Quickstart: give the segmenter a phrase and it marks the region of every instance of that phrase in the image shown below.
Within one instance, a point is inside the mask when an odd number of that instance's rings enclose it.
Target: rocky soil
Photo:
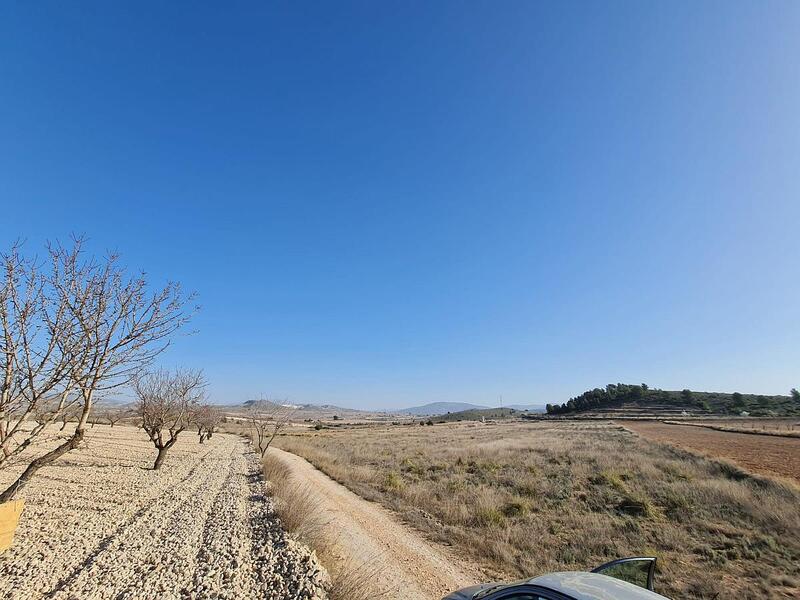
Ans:
[[[74,451],[41,471],[19,497],[27,501],[13,547],[0,557],[0,598],[19,600],[39,598],[76,599],[213,599],[323,600],[327,575],[312,553],[285,533],[275,517],[260,474],[259,463],[246,441],[236,436],[218,434],[201,446],[188,431],[171,451],[161,471],[149,470],[156,452],[142,431],[130,427],[99,425],[90,430],[86,447]],[[0,473],[0,486],[11,482],[12,473]]]

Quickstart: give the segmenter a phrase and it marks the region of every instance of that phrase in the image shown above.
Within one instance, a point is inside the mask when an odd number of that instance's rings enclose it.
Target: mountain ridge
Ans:
[[[446,414],[449,412],[461,412],[467,410],[483,410],[491,407],[461,402],[433,402],[423,405],[410,407],[391,412],[399,414],[418,416],[436,416]]]

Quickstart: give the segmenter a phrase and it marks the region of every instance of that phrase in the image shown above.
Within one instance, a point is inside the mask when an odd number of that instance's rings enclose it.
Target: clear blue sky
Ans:
[[[308,402],[380,408],[443,400],[495,403],[550,403],[610,382],[646,382],[655,387],[781,393],[800,383],[800,3],[792,2],[459,2],[267,3],[7,3],[0,11],[0,247],[21,236],[36,250],[44,240],[86,232],[95,250],[118,249],[129,265],[147,269],[157,281],[173,277],[199,293],[203,310],[194,323],[200,333],[177,343],[163,361],[205,368],[217,401],[240,401],[263,393]]]

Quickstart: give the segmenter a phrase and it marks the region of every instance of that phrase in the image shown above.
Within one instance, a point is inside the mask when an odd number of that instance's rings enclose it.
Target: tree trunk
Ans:
[[[32,461],[17,479],[0,496],[0,503],[6,502],[12,500],[16,494],[22,489],[36,472],[42,467],[54,461],[67,452],[77,447],[83,439],[84,435],[84,429],[79,426],[71,437],[53,450]]]
[[[158,454],[156,459],[154,463],[153,470],[159,470],[166,456],[167,451],[167,447],[163,447],[158,449]]]

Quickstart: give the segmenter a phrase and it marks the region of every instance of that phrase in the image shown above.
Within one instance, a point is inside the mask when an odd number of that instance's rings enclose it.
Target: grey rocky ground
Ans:
[[[260,475],[259,463],[246,441],[236,436],[217,434],[202,446],[188,431],[173,449],[161,471],[149,470],[155,451],[143,433],[135,428],[100,425],[91,430],[87,447],[72,452],[53,465],[42,469],[20,496],[27,502],[13,548],[0,556],[0,599],[54,598],[63,599],[166,599],[255,598],[273,600],[324,600],[326,574],[308,549],[294,541],[280,528]],[[1,487],[12,474],[0,474]]]

